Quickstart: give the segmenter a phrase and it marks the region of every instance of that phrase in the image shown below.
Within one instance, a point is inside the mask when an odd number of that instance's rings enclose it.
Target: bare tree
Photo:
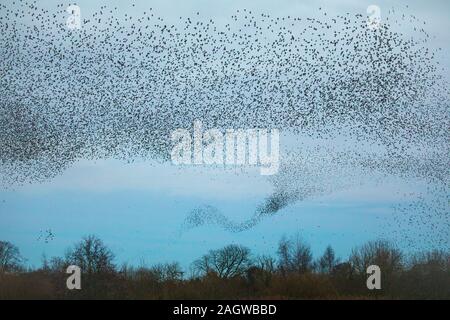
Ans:
[[[195,261],[193,266],[197,274],[207,274],[213,272],[222,278],[228,278],[245,274],[245,273],[251,262],[249,249],[243,246],[237,245],[229,245],[221,249],[213,250],[196,261]]]
[[[255,260],[255,265],[248,268],[246,274],[249,285],[255,287],[263,285],[264,287],[269,285],[273,275],[276,270],[276,261],[273,257],[265,255],[260,255]]]
[[[263,270],[269,273],[274,273],[276,269],[276,261],[273,257],[265,255],[261,255],[256,258],[256,267],[257,267],[261,270]]]
[[[428,252],[424,252],[413,255],[409,260],[409,267],[417,271],[429,270],[446,272],[450,272],[450,253],[446,252],[442,250],[435,250]]]
[[[301,239],[299,235],[290,239],[284,237],[280,240],[279,245],[278,251],[279,259],[279,268],[282,273],[296,272],[297,273],[303,273],[311,271],[313,268],[313,259],[311,250],[310,246]]]
[[[69,263],[62,258],[60,257],[52,257],[48,263],[49,270],[53,272],[60,272],[65,271]]]
[[[15,271],[19,269],[22,262],[22,258],[19,251],[18,247],[9,242],[5,241],[0,241],[0,272],[8,272]]]
[[[183,272],[179,263],[178,262],[174,262],[172,263],[163,263],[155,265],[148,270],[154,274],[158,280],[159,281],[176,281],[181,280],[183,276]]]
[[[349,261],[356,272],[360,274],[365,274],[366,270],[369,265],[378,265],[383,271],[384,274],[391,274],[401,270],[403,265],[403,256],[400,250],[390,243],[383,240],[378,240],[369,242],[358,248],[352,250],[352,252]]]
[[[90,274],[103,273],[114,271],[115,267],[113,263],[114,256],[110,249],[98,238],[93,235],[89,235],[75,245],[75,247],[66,254],[66,259],[68,263],[79,266],[83,272]]]
[[[278,265],[280,270],[282,273],[286,273],[291,271],[292,264],[291,257],[291,242],[284,236],[280,239],[277,254],[278,252],[279,260]]]
[[[335,266],[339,264],[340,260],[335,257],[335,253],[332,247],[329,244],[325,250],[325,251],[323,255],[320,259],[319,258],[318,265],[320,272],[325,273],[330,273],[334,270]]]

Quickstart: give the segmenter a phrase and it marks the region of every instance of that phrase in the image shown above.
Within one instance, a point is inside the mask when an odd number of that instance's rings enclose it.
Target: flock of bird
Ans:
[[[39,233],[39,237],[38,235],[37,241],[42,241],[47,244],[51,241],[54,240],[55,236],[51,229],[47,229],[43,231],[41,230]]]
[[[16,185],[50,180],[81,159],[119,158],[128,161],[142,158],[170,162],[171,132],[179,128],[191,129],[194,121],[199,119],[208,129],[255,128],[278,129],[285,135],[327,140],[339,137],[354,142],[353,148],[327,150],[328,159],[314,156],[318,154],[313,148],[307,155],[302,147],[283,154],[281,172],[272,178],[274,193],[257,209],[251,221],[233,224],[213,208],[198,209],[187,218],[190,225],[203,225],[208,219],[237,232],[254,226],[260,219],[302,199],[330,192],[339,187],[332,181],[323,184],[323,177],[331,177],[330,172],[340,172],[348,178],[344,185],[351,185],[354,171],[420,179],[433,188],[447,189],[449,160],[449,88],[437,59],[438,49],[432,48],[425,24],[413,16],[386,17],[378,28],[368,28],[365,15],[351,14],[332,16],[320,9],[315,17],[278,16],[241,9],[224,24],[196,13],[174,23],[165,22],[152,8],[134,17],[115,8],[102,6],[98,12],[88,15],[84,11],[79,29],[68,28],[66,6],[62,4],[51,10],[39,7],[37,1],[17,1],[0,5],[0,160],[2,185]],[[446,205],[435,215],[449,227],[448,192],[443,193]],[[449,230],[439,231],[439,243],[448,242]],[[369,152],[360,149],[359,144],[370,144]],[[305,163],[313,164],[309,171]]]

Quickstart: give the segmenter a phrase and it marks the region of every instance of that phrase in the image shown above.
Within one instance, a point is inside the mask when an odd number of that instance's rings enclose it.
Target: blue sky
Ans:
[[[397,195],[419,191],[425,186],[419,181],[399,181],[393,178],[381,182],[376,176],[358,177],[357,182],[346,188],[296,203],[265,219],[253,228],[239,233],[232,233],[217,226],[205,226],[183,231],[181,227],[188,213],[200,205],[214,205],[233,221],[242,221],[250,217],[259,203],[271,193],[273,187],[268,179],[253,172],[244,175],[216,169],[179,168],[149,161],[140,161],[130,164],[111,159],[99,161],[80,161],[56,178],[43,183],[11,188],[3,185],[0,189],[0,240],[10,241],[17,245],[30,265],[39,266],[43,252],[48,256],[62,255],[65,249],[87,234],[96,234],[108,244],[117,256],[116,261],[137,264],[144,260],[147,264],[179,260],[184,267],[207,251],[231,243],[238,243],[248,246],[255,253],[275,254],[277,242],[283,234],[289,235],[298,232],[310,243],[317,257],[330,243],[341,257],[345,257],[355,245],[381,237],[398,241],[392,217],[395,213],[391,206],[411,200]],[[267,12],[275,16],[292,15],[311,17],[317,15],[319,6],[330,14],[364,13],[369,4],[380,5],[383,20],[383,12],[393,7],[407,11],[428,22],[427,30],[437,38],[433,40],[433,45],[443,47],[441,61],[448,66],[449,39],[448,34],[450,5],[448,1],[363,1],[357,0],[335,1],[303,1],[297,0],[263,1],[221,0],[217,1],[193,0],[135,1],[136,6],[132,7],[131,2],[82,0],[77,2],[85,16],[105,5],[118,7],[121,11],[136,14],[151,6],[158,15],[174,21],[180,16],[191,16],[198,11],[203,15],[225,22],[238,9],[246,8],[258,12]],[[38,239],[40,233],[50,228],[56,237],[48,243]],[[61,1],[51,0],[39,5],[51,8]],[[336,178],[346,180],[346,176]]]
[[[194,259],[212,248],[217,248],[230,243],[239,243],[250,247],[254,253],[264,253],[275,254],[277,242],[284,234],[291,235],[298,232],[311,244],[315,255],[320,254],[328,244],[332,244],[339,255],[346,256],[354,245],[378,238],[393,238],[388,232],[393,213],[392,205],[399,202],[395,192],[417,191],[417,186],[412,187],[394,179],[377,184],[374,177],[359,180],[362,184],[297,203],[263,220],[253,228],[239,233],[232,233],[214,225],[182,230],[183,223],[189,211],[201,205],[213,205],[234,221],[240,222],[250,217],[259,203],[270,194],[271,186],[265,179],[257,175],[246,178],[241,175],[197,169],[183,169],[147,162],[126,164],[113,160],[106,160],[95,163],[87,162],[79,163],[54,180],[2,192],[0,236],[17,244],[31,265],[39,265],[43,252],[48,256],[62,255],[65,249],[87,234],[97,234],[115,251],[117,262],[128,262],[133,264],[178,261],[185,267]],[[56,237],[47,243],[37,237],[47,229],[51,229]],[[409,201],[401,197],[399,201]]]

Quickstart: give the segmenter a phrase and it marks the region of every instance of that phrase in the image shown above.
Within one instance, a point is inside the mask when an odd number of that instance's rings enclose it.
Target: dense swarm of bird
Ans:
[[[332,191],[337,185],[331,179],[324,185],[320,176],[332,177],[332,172],[340,172],[351,178],[356,167],[364,173],[375,172],[407,178],[419,178],[438,188],[448,188],[449,146],[449,90],[436,57],[437,50],[429,45],[431,37],[416,17],[385,18],[378,28],[368,28],[365,16],[359,14],[330,16],[321,9],[317,17],[280,17],[239,9],[225,25],[197,14],[179,20],[176,24],[167,23],[150,9],[135,18],[107,5],[91,15],[83,14],[80,30],[66,27],[67,12],[62,4],[51,10],[40,8],[37,2],[17,1],[13,5],[0,4],[0,159],[3,185],[42,181],[54,177],[80,159],[120,158],[129,161],[139,158],[169,161],[172,146],[170,133],[177,128],[191,129],[194,120],[201,120],[206,127],[223,129],[236,128],[276,128],[289,135],[327,139],[342,135],[362,144],[369,143],[377,152],[364,152],[357,147],[343,151],[336,151],[326,160],[300,149],[283,158],[281,172],[273,177],[274,193],[256,210],[254,218],[241,224],[230,223],[211,207],[195,211],[188,219],[189,224],[203,224],[209,218],[235,231],[251,227],[263,217],[306,197]],[[447,197],[444,210],[439,213],[448,225],[449,208]],[[305,161],[317,164],[305,170]],[[409,33],[401,31],[406,24]]]

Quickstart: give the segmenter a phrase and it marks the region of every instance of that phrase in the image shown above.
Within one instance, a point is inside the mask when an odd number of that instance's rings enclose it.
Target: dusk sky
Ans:
[[[139,159],[132,162],[110,159],[92,161],[81,159],[54,178],[21,186],[2,185],[0,191],[0,240],[9,241],[17,245],[30,266],[40,266],[43,254],[49,257],[63,255],[66,249],[86,235],[95,233],[115,252],[117,265],[126,262],[133,264],[179,261],[185,269],[196,258],[210,250],[232,243],[244,244],[254,252],[276,254],[278,240],[284,235],[300,234],[311,245],[315,256],[320,255],[329,243],[335,248],[338,256],[347,257],[353,247],[378,238],[391,240],[406,250],[414,251],[435,246],[425,235],[431,231],[422,225],[406,225],[407,218],[395,208],[406,206],[420,194],[433,203],[433,195],[426,192],[427,184],[420,179],[402,178],[344,170],[335,173],[331,165],[328,173],[315,175],[313,184],[322,185],[335,184],[327,192],[315,194],[287,206],[276,213],[263,219],[253,227],[240,232],[232,232],[214,224],[185,229],[184,222],[191,211],[201,206],[213,206],[229,219],[237,223],[248,220],[260,203],[270,195],[274,188],[270,176],[261,176],[256,168],[250,170],[211,168],[200,166],[177,167],[171,164]],[[151,6],[154,13],[176,23],[179,16],[187,17],[197,15],[227,23],[236,10],[246,8],[255,12],[269,13],[273,16],[317,17],[323,10],[330,16],[348,13],[366,15],[367,6],[374,4],[380,6],[382,22],[393,7],[399,16],[404,12],[426,22],[425,28],[433,36],[432,45],[443,49],[437,58],[445,69],[449,67],[450,40],[448,36],[450,3],[446,1],[313,1],[291,0],[268,1],[252,0],[205,1],[193,0],[135,1],[131,2],[79,0],[82,17],[87,17],[105,4],[118,7],[119,11],[137,16]],[[310,148],[326,142],[302,137],[293,140],[287,133],[280,137],[281,164],[289,149],[294,148],[307,155]],[[375,151],[371,145],[362,145],[354,141],[346,142],[338,136],[328,144],[361,150]],[[305,168],[304,179],[309,179],[316,166],[322,166],[321,173],[328,163],[324,161]],[[51,9],[61,2],[52,0],[39,3],[43,8]],[[42,236],[49,229],[55,237],[46,243]]]

